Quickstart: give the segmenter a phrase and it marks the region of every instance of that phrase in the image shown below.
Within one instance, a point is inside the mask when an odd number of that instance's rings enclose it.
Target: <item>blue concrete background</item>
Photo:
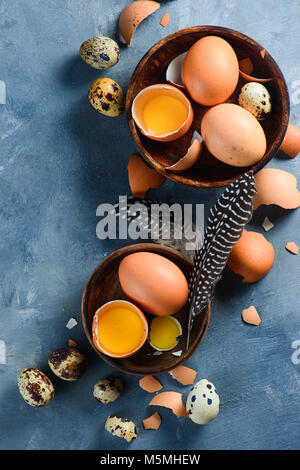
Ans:
[[[91,36],[104,35],[117,39],[117,19],[127,0],[27,0],[0,0],[0,79],[6,83],[7,101],[0,108],[0,340],[6,342],[8,363],[0,365],[0,449],[291,449],[300,447],[299,414],[300,365],[292,363],[293,341],[300,340],[299,258],[285,251],[286,241],[300,242],[299,228],[300,212],[266,208],[257,211],[250,226],[264,234],[261,223],[267,214],[276,226],[264,236],[274,244],[276,259],[271,272],[257,284],[244,285],[227,270],[217,288],[208,332],[201,346],[187,364],[198,371],[198,379],[206,378],[214,383],[221,399],[220,415],[207,426],[199,426],[184,418],[176,418],[169,409],[159,409],[163,421],[159,431],[143,431],[142,420],[155,410],[147,406],[152,396],[139,388],[138,378],[118,374],[124,381],[124,393],[115,403],[105,406],[96,402],[92,395],[95,382],[113,371],[95,355],[86,340],[80,320],[81,295],[89,274],[104,257],[123,243],[100,241],[96,236],[96,207],[103,202],[116,202],[120,194],[129,194],[126,166],[129,155],[135,148],[128,130],[125,116],[113,119],[98,114],[89,104],[87,94],[90,83],[99,76],[110,76],[126,89],[134,68],[145,52],[160,38],[179,29],[200,24],[221,25],[236,29],[254,38],[274,56],[285,75],[291,94],[291,123],[300,125],[300,98],[297,94],[300,77],[300,1],[178,0],[161,2],[161,8],[144,22],[136,31],[131,47],[121,47],[121,61],[107,72],[97,72],[81,62],[78,52],[80,44]],[[47,357],[52,350],[66,345],[69,338],[73,338],[89,359],[89,370],[77,383],[65,383],[54,377],[47,366]],[[56,388],[55,398],[49,406],[39,409],[30,408],[20,396],[17,387],[17,376],[23,367],[37,367],[49,375]],[[207,211],[216,199],[218,192],[196,190],[167,181],[161,189],[149,191],[149,195],[166,202],[182,202],[205,203]],[[137,424],[138,438],[130,444],[107,433],[103,428],[107,416],[112,413],[132,419]],[[259,328],[244,324],[241,319],[241,310],[255,304],[263,320]],[[299,177],[299,156],[294,159],[275,158],[268,166],[287,170]],[[182,391],[185,400],[189,390],[165,374],[159,377],[165,390]],[[164,12],[170,12],[170,25],[163,29],[159,23]],[[78,319],[78,325],[70,331],[65,326],[70,317]]]

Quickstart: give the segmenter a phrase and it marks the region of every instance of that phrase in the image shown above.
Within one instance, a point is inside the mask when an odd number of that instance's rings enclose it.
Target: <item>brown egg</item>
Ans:
[[[233,49],[229,43],[220,37],[214,36],[206,36],[195,43],[188,52],[184,60],[182,68],[182,80],[191,97],[197,102],[206,106],[211,106],[222,103],[228,99],[236,88],[239,77],[239,66],[237,57]]]
[[[263,129],[258,121],[250,112],[238,105],[229,103],[225,103],[213,107],[208,110],[204,116],[201,123],[201,135],[206,146],[212,155],[224,163],[234,166],[240,167],[252,165],[260,160],[266,152],[266,138]]]
[[[243,281],[248,283],[255,282],[263,278],[270,270],[274,261],[274,249],[272,244],[268,242],[262,234],[255,232],[249,232],[244,229],[241,237],[233,248],[228,259],[228,265],[233,272],[242,276],[243,277]]]
[[[294,158],[300,151],[300,129],[296,126],[289,124],[283,141],[280,147],[280,149],[292,158]]]
[[[183,307],[187,300],[188,294],[188,286],[187,281],[182,271],[173,262],[166,258],[157,254],[149,252],[139,252],[126,256],[121,262],[119,268],[119,280],[122,288],[128,297],[137,303],[145,311],[154,315],[170,315],[177,312]]]

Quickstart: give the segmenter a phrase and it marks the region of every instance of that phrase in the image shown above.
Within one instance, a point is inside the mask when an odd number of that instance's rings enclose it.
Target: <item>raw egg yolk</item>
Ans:
[[[179,326],[173,317],[169,316],[161,316],[157,317],[152,321],[150,329],[150,343],[158,349],[165,350],[172,349],[178,342],[177,338],[181,335],[181,331]]]
[[[173,97],[166,95],[160,95],[149,100],[145,105],[143,114],[145,124],[148,132],[154,135],[162,135],[171,133],[179,129],[188,117],[188,111],[185,105],[179,100]]]
[[[137,313],[129,309],[120,307],[107,310],[100,318],[98,324],[98,335],[99,343],[108,351],[118,354],[124,354],[133,351],[140,346],[144,332],[143,323]]]

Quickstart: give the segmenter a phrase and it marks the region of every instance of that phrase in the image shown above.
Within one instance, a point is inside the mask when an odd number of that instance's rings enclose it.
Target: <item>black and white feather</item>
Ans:
[[[220,197],[215,205],[210,211],[208,222],[202,247],[195,251],[194,260],[194,264],[189,283],[189,298],[190,306],[188,340],[194,318],[206,307],[216,284],[220,278],[222,272],[226,265],[228,257],[233,247],[240,237],[245,226],[252,216],[252,201],[253,197],[256,192],[254,176],[252,172],[248,172],[229,185]]]

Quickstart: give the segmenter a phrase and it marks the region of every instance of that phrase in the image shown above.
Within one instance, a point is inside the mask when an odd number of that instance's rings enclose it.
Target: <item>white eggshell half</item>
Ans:
[[[166,79],[168,82],[181,88],[185,88],[184,87],[181,76],[181,70],[183,62],[187,53],[188,52],[184,52],[172,60],[169,65],[166,72]]]

